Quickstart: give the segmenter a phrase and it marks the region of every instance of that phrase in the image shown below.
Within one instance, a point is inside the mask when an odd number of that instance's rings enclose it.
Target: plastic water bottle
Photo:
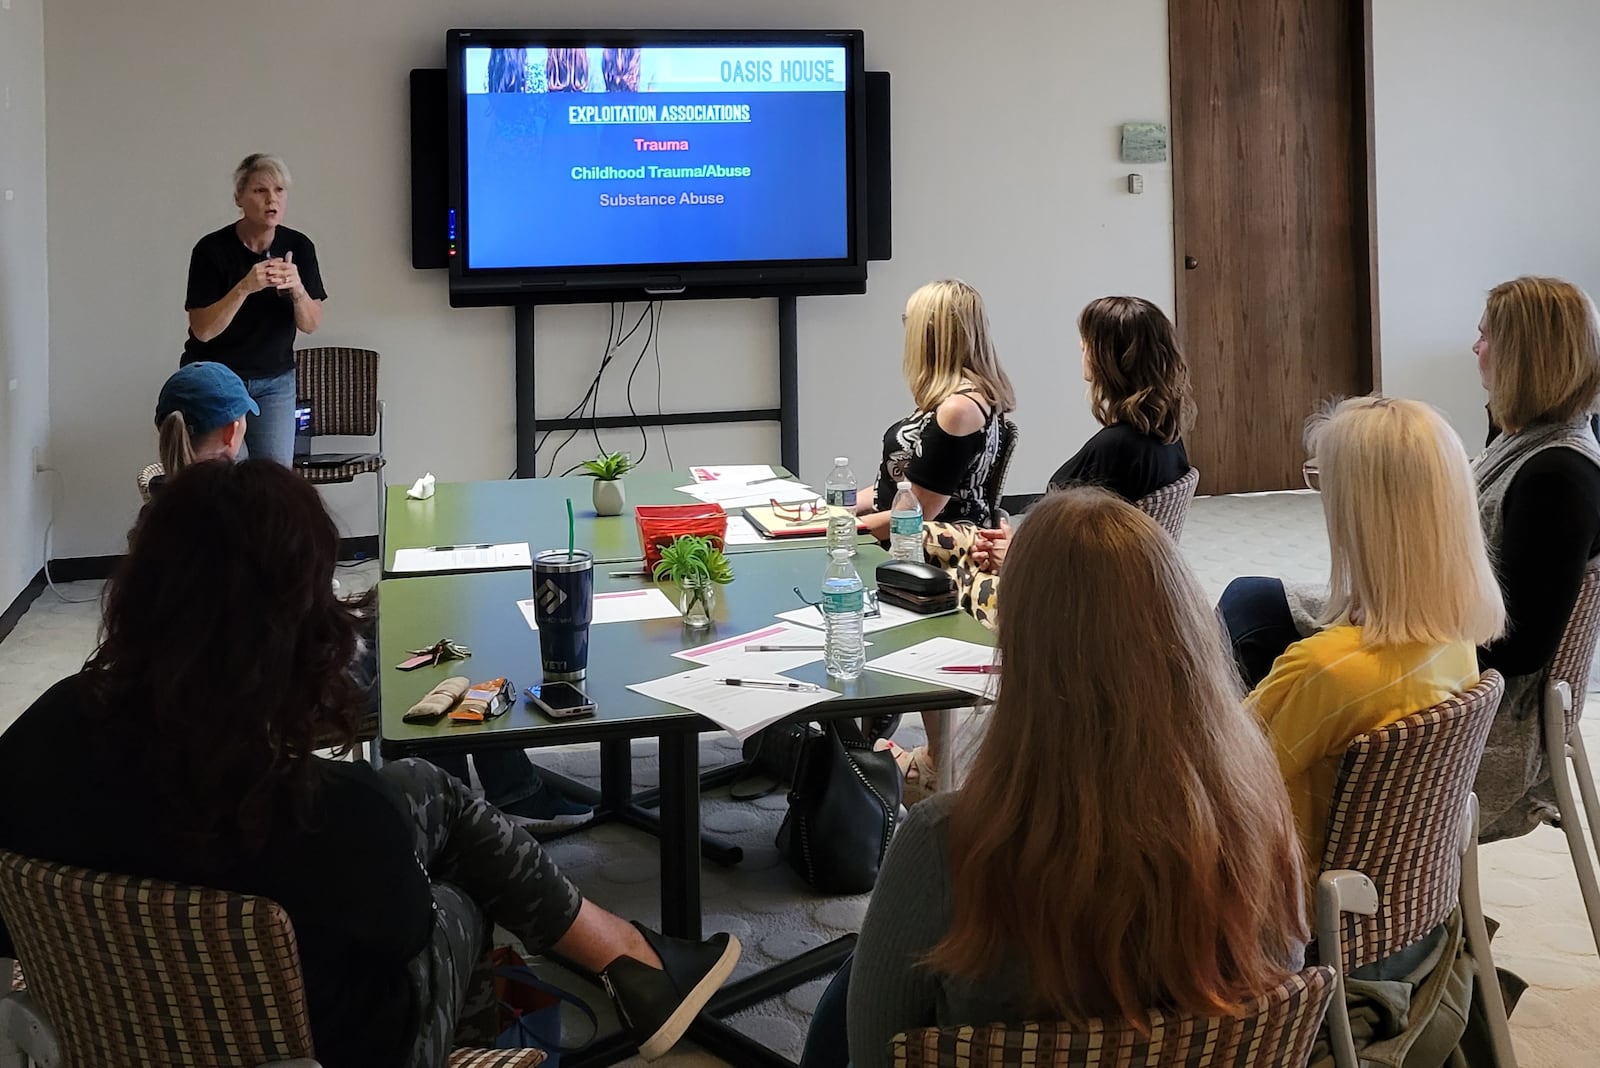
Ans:
[[[829,510],[827,548],[830,553],[836,549],[847,549],[854,556],[856,537],[855,509],[857,502],[857,481],[846,457],[836,457],[834,466],[825,483],[825,500]]]
[[[858,678],[863,671],[865,659],[863,631],[864,607],[864,585],[851,560],[851,550],[841,548],[832,550],[821,593],[821,603],[825,624],[824,656],[826,672],[830,677],[846,680]]]
[[[919,561],[923,559],[923,514],[921,504],[908,481],[900,481],[892,507],[890,521],[890,557],[897,561]]]

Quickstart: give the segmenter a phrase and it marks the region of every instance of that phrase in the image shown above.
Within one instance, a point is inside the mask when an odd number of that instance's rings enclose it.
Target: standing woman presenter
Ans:
[[[180,364],[207,361],[223,363],[240,376],[261,414],[248,423],[242,456],[270,459],[289,466],[293,454],[296,396],[294,349],[297,333],[312,333],[320,326],[325,292],[313,243],[305,234],[282,225],[290,179],[286,164],[275,155],[251,154],[234,171],[235,202],[242,216],[238,221],[202,237],[191,253],[186,302],[189,332]]]

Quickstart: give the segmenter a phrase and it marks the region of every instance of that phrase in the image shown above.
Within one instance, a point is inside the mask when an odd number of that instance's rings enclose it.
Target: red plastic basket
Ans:
[[[727,524],[727,513],[721,504],[692,503],[681,505],[641,505],[634,508],[647,568],[652,568],[661,560],[661,547],[685,535],[711,536],[719,549],[724,546]]]

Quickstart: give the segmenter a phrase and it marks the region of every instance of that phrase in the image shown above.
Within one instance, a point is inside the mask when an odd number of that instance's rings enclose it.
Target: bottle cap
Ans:
[[[848,465],[848,458],[843,456],[834,458],[835,465],[840,467]]]
[[[897,489],[908,489],[912,486],[909,480],[902,480],[897,483]]]

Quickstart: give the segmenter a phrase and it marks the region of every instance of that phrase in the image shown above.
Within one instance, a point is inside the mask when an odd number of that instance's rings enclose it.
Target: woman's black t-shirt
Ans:
[[[1050,488],[1057,489],[1073,485],[1098,485],[1132,503],[1178,480],[1188,473],[1190,466],[1185,447],[1181,440],[1169,443],[1154,435],[1146,434],[1131,426],[1121,423],[1105,427],[1096,434],[1051,477]]]
[[[929,491],[950,497],[941,515],[924,517],[931,521],[970,522],[986,528],[993,520],[991,508],[999,503],[987,501],[984,487],[999,451],[999,420],[992,408],[970,388],[955,394],[969,397],[985,415],[984,427],[967,435],[953,436],[938,426],[935,411],[919,411],[891,425],[885,433],[877,486],[876,507],[881,511],[891,510],[899,481],[909,481]]]

